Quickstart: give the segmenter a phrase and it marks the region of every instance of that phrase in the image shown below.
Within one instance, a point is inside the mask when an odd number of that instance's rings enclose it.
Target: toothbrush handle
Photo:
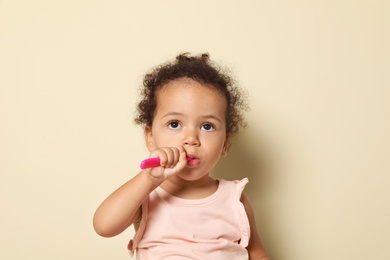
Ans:
[[[157,167],[161,165],[160,162],[160,158],[158,157],[153,157],[151,158],[145,159],[141,162],[140,167],[142,169],[152,168]],[[194,159],[193,158],[187,157],[186,158],[187,162],[188,162]]]
[[[152,157],[154,158],[149,158],[142,161],[140,165],[140,168],[143,169],[151,168],[160,166],[160,158],[158,157]]]

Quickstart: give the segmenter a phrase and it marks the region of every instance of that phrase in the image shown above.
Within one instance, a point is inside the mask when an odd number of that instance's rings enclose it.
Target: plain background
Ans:
[[[246,114],[250,127],[234,140],[229,156],[222,160],[213,175],[230,179],[240,179],[246,176],[251,180],[246,189],[255,210],[258,227],[267,250],[272,260],[390,259],[390,166],[390,86],[389,67],[390,4],[386,0],[258,1],[42,1],[2,0],[0,4],[0,214],[0,259],[130,259],[126,247],[133,234],[132,228],[113,239],[102,238],[93,232],[92,217],[95,209],[107,195],[138,172],[139,162],[148,155],[144,142],[142,129],[132,122],[142,76],[148,69],[185,51],[196,53],[209,52],[213,59],[229,68],[247,92],[251,108]]]

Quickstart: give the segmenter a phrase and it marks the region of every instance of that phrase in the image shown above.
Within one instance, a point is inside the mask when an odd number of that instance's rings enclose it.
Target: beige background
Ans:
[[[147,156],[141,129],[132,123],[138,86],[144,73],[148,68],[173,57],[181,51],[209,52],[214,59],[231,68],[248,92],[252,109],[246,114],[251,127],[235,140],[230,154],[216,169],[215,175],[229,179],[250,177],[246,191],[252,201],[261,235],[272,260],[390,259],[390,191],[388,187],[390,180],[390,108],[389,1],[354,1],[109,1],[42,1],[2,0],[0,4],[0,233],[0,259],[130,259],[126,248],[132,229],[112,239],[101,238],[93,232],[91,221],[94,210],[110,192],[137,173],[140,160]]]

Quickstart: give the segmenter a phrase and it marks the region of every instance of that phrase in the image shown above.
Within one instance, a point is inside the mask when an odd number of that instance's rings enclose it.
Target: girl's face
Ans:
[[[181,78],[170,82],[160,89],[157,96],[157,106],[152,126],[145,128],[145,133],[147,145],[149,151],[164,147],[175,147],[180,145],[184,147],[188,157],[195,158],[188,162],[187,166],[178,176],[183,179],[188,180],[197,180],[207,175],[215,166],[221,156],[225,156],[227,152],[226,115],[227,103],[225,97],[212,87],[197,82],[188,78]]]

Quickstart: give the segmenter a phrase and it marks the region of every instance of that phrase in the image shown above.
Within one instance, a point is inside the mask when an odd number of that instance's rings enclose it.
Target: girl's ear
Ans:
[[[229,140],[229,136],[226,136],[226,137],[223,148],[221,154],[222,157],[225,157],[226,156],[228,152]]]
[[[152,132],[152,130],[150,126],[146,126],[144,130],[144,133],[146,144],[147,147],[150,152],[154,150],[155,150],[155,146],[153,137]]]

